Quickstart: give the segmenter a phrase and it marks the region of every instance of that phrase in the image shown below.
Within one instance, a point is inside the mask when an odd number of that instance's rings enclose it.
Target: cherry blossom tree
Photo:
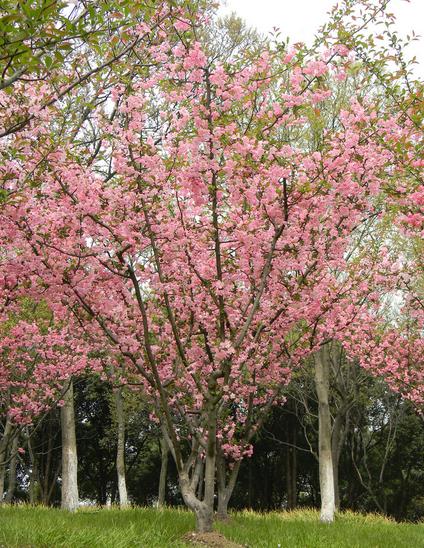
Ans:
[[[144,23],[133,28],[144,61],[142,71],[127,65],[126,78],[111,78],[107,100],[96,102],[89,115],[61,132],[45,130],[66,120],[58,102],[39,104],[36,86],[26,97],[25,108],[36,108],[24,127],[4,145],[4,242],[13,240],[33,292],[40,290],[59,324],[67,317],[74,336],[69,348],[78,350],[77,333],[96,354],[105,353],[124,365],[119,373],[122,382],[139,382],[141,397],[149,399],[176,464],[181,492],[186,504],[196,513],[198,531],[212,530],[217,460],[228,459],[233,471],[218,477],[224,502],[228,502],[241,458],[251,453],[250,441],[269,408],[278,402],[294,368],[310,355],[315,355],[317,386],[323,389],[320,400],[322,520],[333,521],[334,501],[328,409],[328,385],[321,355],[331,340],[358,341],[391,282],[377,268],[385,254],[382,247],[369,254],[352,246],[352,234],[383,212],[379,201],[388,182],[404,176],[405,159],[396,148],[414,142],[417,130],[409,118],[355,92],[338,111],[330,127],[323,128],[321,109],[332,97],[331,81],[344,80],[356,59],[340,41],[310,57],[302,49],[264,48],[246,57],[236,50],[225,60],[210,56],[198,38],[199,26],[209,24],[210,11],[172,12],[164,2],[154,31]],[[8,97],[9,114],[15,99]],[[203,465],[203,488],[198,490]],[[416,150],[411,144],[409,161]]]

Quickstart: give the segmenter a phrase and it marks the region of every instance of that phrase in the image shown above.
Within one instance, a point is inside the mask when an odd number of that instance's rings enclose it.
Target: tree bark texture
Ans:
[[[19,435],[15,431],[13,438],[11,446],[10,455],[10,461],[8,475],[8,485],[7,492],[5,498],[5,504],[11,504],[15,493],[16,483],[16,477],[18,458],[18,449]]]
[[[167,474],[168,464],[169,448],[166,439],[162,436],[160,441],[161,453],[161,465],[159,482],[158,497],[158,506],[160,507],[165,505],[166,499],[166,490]]]
[[[61,409],[62,458],[62,479],[61,502],[61,508],[70,511],[75,511],[78,507],[79,500],[78,489],[78,472],[77,474],[78,465],[75,426],[74,395],[72,378],[70,379],[65,387],[66,390],[63,398],[64,404]]]
[[[125,508],[129,504],[127,491],[126,480],[125,453],[125,417],[123,397],[121,388],[117,388],[114,390],[117,424],[117,445],[116,464],[119,500],[120,508]]]
[[[318,400],[319,430],[319,473],[321,501],[321,509],[320,518],[322,522],[329,523],[334,522],[335,504],[334,481],[332,450],[332,433],[331,418],[329,406],[329,375],[330,369],[328,344],[325,344],[319,351],[315,353],[314,359],[315,363],[315,383]]]
[[[12,425],[10,421],[9,417],[7,417],[2,437],[0,441],[0,504],[3,502],[6,467],[8,448],[12,431]]]
[[[229,520],[228,509],[228,505],[234,490],[240,467],[241,461],[235,462],[233,467],[227,472],[225,458],[221,451],[219,451],[219,455],[217,459],[217,479],[218,495],[217,518],[222,521]]]

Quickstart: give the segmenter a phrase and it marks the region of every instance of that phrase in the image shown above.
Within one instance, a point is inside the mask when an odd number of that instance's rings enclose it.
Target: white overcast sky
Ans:
[[[221,9],[221,13],[235,12],[249,24],[264,33],[270,32],[273,27],[279,27],[282,37],[290,36],[290,43],[301,42],[310,43],[316,31],[328,18],[327,13],[336,2],[336,0],[222,0],[227,5]],[[402,0],[391,0],[389,11],[395,14],[397,19],[396,27],[401,35],[410,34],[413,29],[421,37],[419,41],[411,45],[406,52],[408,57],[416,56],[420,66],[416,68],[416,75],[424,76],[424,0],[410,0],[410,4]]]

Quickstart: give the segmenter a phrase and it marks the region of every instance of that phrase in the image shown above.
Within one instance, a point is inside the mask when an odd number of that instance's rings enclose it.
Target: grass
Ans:
[[[93,548],[168,547],[177,548],[187,546],[181,539],[186,532],[194,529],[194,518],[188,511],[173,509],[134,508],[122,511],[115,509],[81,509],[75,514],[69,514],[56,509],[25,506],[5,506],[0,508],[0,547],[29,548]],[[221,532],[229,539],[253,548],[345,548],[424,548],[424,523],[419,524],[397,523],[383,517],[374,515],[361,515],[348,512],[338,515],[335,525],[320,525],[317,512],[313,510],[299,510],[292,512],[276,512],[261,514],[248,511],[233,514],[230,523],[216,523],[216,530]]]
[[[363,515],[350,512],[344,512],[337,515],[335,524],[329,525],[319,523],[319,516],[317,511],[304,509],[291,512],[274,512],[263,514],[246,511],[234,515],[232,522],[228,524],[218,524],[217,529],[230,539],[253,548],[277,548],[280,544],[280,548],[424,548],[424,524],[398,523],[384,517],[371,514]]]

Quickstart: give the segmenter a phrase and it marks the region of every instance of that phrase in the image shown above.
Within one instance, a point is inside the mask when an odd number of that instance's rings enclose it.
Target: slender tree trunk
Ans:
[[[228,520],[228,504],[229,498],[226,486],[226,470],[225,459],[221,451],[219,451],[217,461],[217,489],[218,493],[217,515],[217,519],[223,521]]]
[[[5,477],[6,468],[7,450],[12,430],[12,425],[8,416],[6,422],[4,429],[3,435],[0,441],[0,504],[3,502]]]
[[[297,506],[297,453],[296,448],[293,448],[292,455],[292,463],[291,461],[292,466],[291,481],[292,479],[291,492],[292,496],[291,503],[291,509],[295,509]],[[296,441],[296,437],[294,437],[295,442]]]
[[[74,402],[73,383],[71,378],[67,383],[66,390],[64,397],[64,404],[61,409],[62,454],[62,479],[61,508],[70,511],[75,511],[78,507],[79,498],[78,493],[77,471],[78,466],[76,440]]]
[[[125,459],[125,417],[122,393],[122,389],[117,387],[114,391],[115,399],[117,422],[117,448],[116,461],[117,477],[120,507],[123,508],[127,507],[129,503],[128,499],[126,482]]]
[[[296,508],[297,502],[297,483],[296,479],[297,471],[297,463],[296,452],[295,448],[291,447],[286,447],[286,479],[287,501],[287,509],[292,510]]]
[[[334,487],[335,506],[336,510],[340,510],[339,476],[339,463],[340,459],[341,451],[344,441],[343,429],[344,425],[345,414],[340,412],[337,415],[334,421],[332,432],[332,455],[333,465]]]
[[[45,497],[46,503],[44,504],[49,505],[50,505],[51,498],[58,478],[61,470],[61,466],[62,464],[60,460],[57,464],[55,472],[50,482],[47,493]]]
[[[5,465],[0,465],[0,506],[3,502],[4,493],[5,473]],[[0,455],[1,462],[3,462],[4,457],[3,457]]]
[[[268,470],[267,471],[267,479],[266,486],[267,484],[266,495],[266,511],[270,511],[272,507],[272,500],[273,492],[274,480],[273,482],[274,474],[274,461],[275,460],[271,459]]]
[[[196,515],[197,520],[197,530],[200,532],[208,532],[212,531],[213,523],[214,502],[215,488],[216,462],[216,415],[214,414],[209,423],[208,444],[206,455],[204,478],[204,493],[203,504],[200,510]]]
[[[297,504],[297,454],[295,446],[296,445],[297,437],[296,423],[293,416],[289,415],[287,429],[287,441],[290,445],[286,446],[286,480],[287,502],[287,509],[292,510],[296,508]],[[293,402],[289,399],[288,406],[294,413],[295,410],[292,404]]]
[[[315,355],[315,382],[318,399],[319,429],[319,471],[321,502],[321,513],[320,517],[322,522],[331,523],[334,521],[335,506],[334,481],[331,436],[331,418],[329,406],[329,351],[327,343]]]
[[[111,490],[110,499],[111,505],[114,505],[117,500],[117,480],[115,480],[112,485]]]
[[[217,477],[218,495],[217,518],[222,521],[225,521],[229,519],[228,510],[228,505],[234,490],[240,467],[241,461],[237,461],[229,473],[228,481],[227,478],[225,458],[220,450],[217,460]]]
[[[267,465],[266,470],[263,474],[263,478],[261,494],[260,509],[262,512],[266,509],[268,498],[268,490],[269,478],[268,471],[268,467]]]
[[[251,459],[249,459],[248,468],[248,505],[249,509],[253,509],[253,477],[252,464]]]
[[[39,485],[38,464],[36,458],[32,450],[30,443],[27,444],[30,449],[31,467],[30,477],[29,492],[29,501],[32,506],[37,503],[39,499]]]
[[[30,478],[29,491],[29,504],[33,505],[37,504],[39,499],[39,491],[38,472],[37,463],[33,461],[31,468]]]
[[[48,506],[50,500],[49,493],[50,489],[51,469],[53,454],[54,443],[55,439],[55,435],[53,431],[53,424],[52,420],[48,420],[47,437],[48,441],[47,448],[46,459],[44,465],[44,476],[42,496],[42,501],[43,505]]]
[[[39,479],[37,458],[33,450],[30,432],[26,428],[27,445],[30,462],[29,485],[29,502],[32,506],[38,502],[39,489],[38,485]]]
[[[228,494],[225,489],[221,491],[218,487],[218,496],[217,515],[217,519],[221,521],[227,521],[229,520],[228,509],[229,498]]]
[[[16,484],[16,477],[18,457],[18,447],[19,437],[16,431],[15,433],[12,442],[10,454],[11,456],[8,474],[8,485],[7,492],[5,498],[5,503],[10,504],[12,503],[15,492]]]
[[[167,474],[168,464],[169,448],[166,439],[162,436],[160,440],[161,454],[161,466],[159,483],[158,498],[158,506],[161,507],[165,505],[166,499],[166,490]]]

